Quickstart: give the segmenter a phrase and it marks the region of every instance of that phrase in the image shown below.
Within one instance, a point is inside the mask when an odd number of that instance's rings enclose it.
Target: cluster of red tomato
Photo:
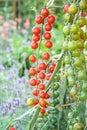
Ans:
[[[29,106],[33,105],[34,106],[38,104],[42,107],[41,108],[40,112],[43,114],[44,114],[46,110],[44,109],[46,108],[48,104],[46,100],[50,98],[50,96],[45,90],[45,84],[44,79],[49,80],[51,76],[51,73],[53,73],[54,69],[56,64],[53,61],[52,64],[49,68],[49,72],[51,72],[48,74],[46,74],[46,70],[48,66],[47,65],[46,60],[47,62],[50,58],[50,53],[48,52],[44,52],[42,55],[42,59],[43,59],[40,63],[38,57],[39,56],[31,55],[29,58],[29,60],[32,64],[33,62],[35,66],[38,66],[34,68],[35,67],[30,68],[29,73],[32,76],[34,76],[34,78],[31,78],[29,82],[30,85],[32,86],[36,86],[36,89],[33,89],[32,94],[36,97],[33,99],[31,98],[27,100],[27,105]],[[41,15],[36,16],[35,20],[37,24],[42,25],[42,29],[40,26],[34,26],[32,30],[33,35],[32,39],[34,40],[31,43],[31,48],[34,50],[38,49],[38,53],[40,49],[40,45],[41,43],[42,37],[43,37],[45,41],[46,39],[45,47],[48,49],[52,48],[53,44],[51,40],[50,40],[52,36],[51,35],[50,31],[52,30],[52,25],[55,21],[55,17],[52,15],[50,13],[48,9],[49,8],[43,8],[41,12]]]

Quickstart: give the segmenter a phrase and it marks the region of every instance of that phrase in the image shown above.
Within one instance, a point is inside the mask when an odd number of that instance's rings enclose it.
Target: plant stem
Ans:
[[[60,55],[60,56],[58,60],[54,71],[47,85],[46,86],[46,91],[48,91],[49,90],[51,86],[49,85],[51,84],[56,73],[59,69],[61,64],[61,60],[64,54],[64,50]]]
[[[29,123],[29,130],[34,130],[34,127],[37,119],[40,111],[40,107],[38,106],[34,114],[34,115]]]
[[[22,115],[15,119],[9,122],[9,123],[4,130],[7,130],[12,124],[13,123],[17,121],[22,119],[24,117],[30,113],[31,113],[35,110],[33,109],[31,110],[30,108],[30,110],[26,112]]]

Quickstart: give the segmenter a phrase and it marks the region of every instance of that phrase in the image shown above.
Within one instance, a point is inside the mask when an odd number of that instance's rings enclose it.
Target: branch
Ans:
[[[46,86],[46,91],[48,91],[49,90],[51,86],[49,85],[51,84],[56,73],[60,68],[61,62],[61,60],[64,54],[64,50],[60,55],[60,56],[57,62],[56,66],[52,75],[47,85]]]
[[[34,127],[37,119],[40,111],[40,107],[38,106],[35,113],[34,114],[34,115],[31,120],[29,124],[29,130],[34,130]]]

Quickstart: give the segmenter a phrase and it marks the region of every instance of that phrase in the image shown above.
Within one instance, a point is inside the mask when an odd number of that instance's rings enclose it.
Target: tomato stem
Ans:
[[[34,127],[37,119],[40,111],[40,107],[38,106],[36,109],[35,113],[34,114],[34,115],[29,123],[29,130],[34,130]]]

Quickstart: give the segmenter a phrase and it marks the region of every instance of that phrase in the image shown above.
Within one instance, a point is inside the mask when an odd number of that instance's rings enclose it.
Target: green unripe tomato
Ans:
[[[70,95],[72,95],[76,96],[77,92],[77,88],[76,87],[72,87],[70,91]]]
[[[73,57],[79,57],[81,53],[80,49],[77,49],[73,51],[72,54]]]
[[[83,123],[75,123],[73,127],[73,130],[84,130],[84,128],[82,124]]]
[[[57,98],[59,96],[59,92],[57,91],[55,91],[54,94],[54,98]]]
[[[64,26],[63,31],[63,32],[65,35],[69,35],[70,33],[70,27],[68,26]]]
[[[74,24],[72,24],[70,31],[71,33],[76,34],[77,33],[79,29],[78,25]]]
[[[81,59],[79,58],[75,58],[74,61],[74,66],[76,67],[80,67],[82,63]]]
[[[65,51],[68,50],[68,41],[64,41],[63,46],[63,48]]]
[[[53,90],[57,90],[59,88],[59,84],[57,83],[53,86]]]
[[[74,72],[72,68],[70,67],[69,67],[66,73],[68,77],[69,76],[74,76]]]
[[[84,43],[84,47],[87,51],[87,39]]]
[[[79,72],[78,70],[78,79],[81,80],[85,79],[86,78],[86,74],[84,70],[80,70]]]
[[[71,6],[69,8],[68,12],[72,15],[76,14],[77,10],[78,10],[75,4],[71,4]]]
[[[69,75],[68,80],[70,86],[75,85],[75,77],[74,76],[70,76]]]
[[[72,22],[74,18],[74,17],[68,13],[66,13],[64,18],[66,21],[67,22]]]
[[[78,48],[83,48],[84,45],[83,40],[79,39],[78,41],[77,39],[77,44]]]
[[[66,64],[70,64],[70,57],[69,56],[65,56],[64,59],[64,63]]]
[[[84,27],[82,26],[86,25],[86,19],[83,17],[82,17],[78,19],[76,23],[81,27]]]
[[[78,32],[80,36],[83,36],[84,34],[83,30],[82,30],[80,27]]]
[[[81,91],[80,96],[79,94],[79,99],[80,101],[84,101],[87,100],[87,92]]]
[[[73,118],[73,113],[71,112],[68,113],[68,118],[71,119]]]
[[[78,33],[74,34],[71,35],[71,36],[73,40],[77,40],[80,39],[80,34]]]
[[[73,40],[74,41],[70,41],[68,44],[68,50],[71,51],[75,50],[77,47],[77,42]]]
[[[81,54],[80,57],[79,57],[82,62],[86,61],[85,60],[85,58],[84,54]]]
[[[82,10],[86,9],[87,5],[87,4],[86,0],[81,0],[79,4],[80,9],[82,9]]]
[[[87,81],[83,81],[82,90],[82,91],[87,92]]]

